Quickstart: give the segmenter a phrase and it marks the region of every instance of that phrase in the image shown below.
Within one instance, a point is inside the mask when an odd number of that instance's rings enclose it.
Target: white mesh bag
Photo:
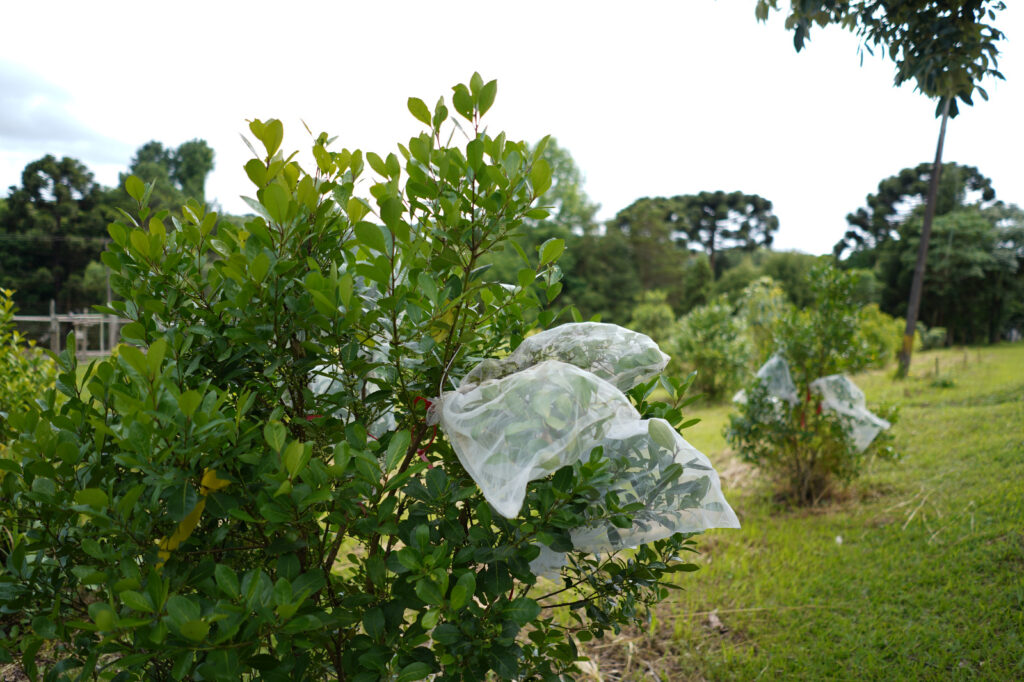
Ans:
[[[346,391],[345,378],[346,374],[341,364],[322,364],[312,368],[312,377],[308,385],[311,392],[314,396],[328,396]],[[398,426],[393,413],[389,410],[378,414],[376,419],[369,425],[368,432],[377,439]],[[388,358],[388,347],[387,343],[381,343],[378,347],[368,351],[360,350],[362,354],[373,362],[386,362]],[[338,408],[329,414],[348,423],[352,418],[350,412],[344,408]],[[381,371],[373,370],[369,376],[376,379],[381,379]],[[365,388],[368,382],[359,382],[359,388]]]
[[[547,360],[557,360],[584,369],[610,382],[623,392],[662,372],[670,360],[648,336],[613,324],[585,322],[564,324],[524,339],[514,352],[504,358],[484,360],[465,377],[462,383],[472,385],[488,380],[504,377]]]
[[[543,477],[590,454],[616,424],[639,420],[639,415],[621,391],[597,376],[567,363],[549,360],[502,378],[446,393],[431,406],[430,421],[441,425],[460,461],[492,506],[507,519],[519,514],[528,482]]]
[[[822,409],[839,415],[852,438],[856,449],[861,452],[868,447],[880,431],[890,428],[890,423],[867,410],[865,395],[849,378],[843,375],[831,375],[814,380],[809,387],[821,396]]]
[[[636,546],[668,537],[677,532],[694,533],[713,528],[739,528],[738,519],[721,492],[719,477],[707,457],[691,445],[667,422],[661,419],[649,419],[617,424],[602,443],[604,454],[612,463],[614,471],[612,488],[622,505],[641,502],[645,508],[634,514],[632,528],[621,529],[608,522],[577,529],[570,533],[575,549],[589,553],[602,553]]]
[[[772,399],[785,401],[793,405],[798,401],[797,391],[788,367],[788,363],[780,354],[776,353],[770,357],[755,375],[758,380],[766,386],[768,394]],[[734,395],[733,402],[740,403],[746,403],[746,393],[744,389]]]
[[[663,419],[627,421],[616,425],[602,442],[604,456],[612,462],[614,484],[605,492],[614,491],[621,505],[640,503],[645,507],[634,514],[632,527],[622,529],[606,520],[575,529],[569,533],[575,550],[595,554],[613,552],[666,538],[678,532],[695,533],[712,528],[740,528],[739,521],[722,493],[719,478],[707,457],[691,445]],[[541,553],[530,565],[536,575],[553,578],[566,563],[565,556],[541,545]]]

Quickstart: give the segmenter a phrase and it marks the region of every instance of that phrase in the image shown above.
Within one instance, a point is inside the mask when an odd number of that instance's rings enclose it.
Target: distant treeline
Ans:
[[[717,299],[733,300],[753,281],[769,276],[795,305],[804,306],[814,299],[805,276],[818,256],[769,250],[780,225],[769,199],[740,191],[707,191],[670,197],[641,197],[604,224],[594,219],[599,207],[582,191],[583,177],[568,151],[551,140],[543,152],[553,170],[553,184],[540,203],[548,208],[549,217],[523,226],[517,242],[527,254],[552,237],[566,239],[560,304],[572,304],[584,315],[627,325],[654,302],[668,307],[675,318]],[[120,209],[129,210],[132,202],[123,188],[102,188],[85,165],[75,159],[47,156],[26,166],[20,186],[11,187],[6,200],[0,200],[0,287],[16,289],[15,300],[23,314],[44,314],[55,299],[59,312],[84,309],[107,300],[106,270],[99,259],[108,238],[106,227]],[[944,165],[920,318],[929,328],[944,328],[947,342],[995,341],[1012,329],[1024,327],[1024,214],[1018,207],[997,202],[992,183],[975,168],[951,163]],[[831,256],[840,267],[861,269],[862,299],[897,317],[904,315],[920,232],[922,206],[931,166],[924,163],[882,180],[877,191],[847,217],[850,228]],[[151,206],[174,211],[190,200],[205,204],[205,181],[214,164],[214,150],[198,138],[171,149],[154,140],[139,148],[126,171],[154,184]],[[494,255],[488,277],[514,283],[524,264],[516,249]]]

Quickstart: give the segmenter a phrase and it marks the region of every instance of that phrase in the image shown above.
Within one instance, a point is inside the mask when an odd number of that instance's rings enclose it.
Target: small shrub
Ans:
[[[877,304],[871,303],[860,309],[860,335],[866,345],[866,352],[868,356],[865,366],[875,368],[883,368],[895,358],[901,347],[905,323],[902,319],[895,318],[881,311]]]
[[[770,396],[765,385],[755,378],[745,387],[746,399],[731,416],[725,434],[727,440],[740,456],[766,472],[779,483],[783,497],[795,504],[815,504],[830,492],[835,482],[848,483],[862,472],[866,462],[873,456],[896,457],[891,445],[892,436],[885,430],[862,452],[856,449],[843,418],[822,409],[820,399],[811,387],[811,382],[827,375],[856,372],[869,366],[874,357],[872,345],[865,336],[860,313],[853,300],[857,276],[820,263],[812,269],[809,278],[816,295],[814,303],[805,310],[788,309],[775,326],[775,338],[778,350],[788,362],[797,397],[794,405]],[[875,412],[892,423],[898,416],[894,408],[882,407]]]
[[[731,307],[724,299],[718,299],[706,305],[693,309],[680,320],[672,347],[684,369],[697,372],[693,385],[711,400],[718,400],[738,388],[743,375],[747,372],[751,350],[745,335],[742,321],[735,316]]]
[[[672,308],[667,302],[667,293],[663,291],[646,291],[643,295],[641,302],[635,307],[628,327],[645,334],[659,344],[663,344],[670,340],[676,320]]]
[[[945,347],[947,344],[948,336],[947,329],[943,327],[937,327],[927,328],[924,324],[919,322],[917,325],[917,330],[921,343],[921,350],[931,350]]]
[[[765,363],[775,351],[775,327],[781,317],[791,305],[787,301],[786,295],[781,286],[769,277],[761,277],[748,285],[740,297],[739,314],[743,320],[752,349],[750,368],[755,370]]]
[[[16,330],[13,319],[16,311],[12,298],[14,291],[0,288],[0,449],[12,434],[6,419],[11,412],[23,410],[53,384],[55,369],[51,360],[39,349],[35,348],[34,342],[28,341]]]

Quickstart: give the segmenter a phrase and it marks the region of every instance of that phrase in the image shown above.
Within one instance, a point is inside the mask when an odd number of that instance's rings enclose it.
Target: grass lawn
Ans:
[[[739,462],[720,435],[730,409],[723,405],[697,411],[703,422],[685,433],[689,441],[708,454],[722,473],[726,495],[742,520],[742,530],[714,530],[699,538],[702,570],[678,578],[682,590],[660,606],[648,628],[589,646],[591,679],[736,680],[871,680],[1024,679],[1024,343],[980,349],[940,351],[916,354],[910,379],[893,383],[890,369],[856,377],[870,403],[897,402],[903,411],[894,431],[903,460],[878,464],[836,499],[816,509],[792,510],[777,507],[762,476]]]

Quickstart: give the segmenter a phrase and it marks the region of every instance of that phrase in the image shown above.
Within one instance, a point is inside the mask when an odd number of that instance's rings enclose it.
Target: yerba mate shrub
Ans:
[[[865,319],[854,297],[858,275],[819,262],[809,273],[810,285],[815,294],[814,302],[803,311],[788,304],[771,324],[774,347],[787,369],[790,396],[780,399],[766,383],[755,377],[748,382],[725,431],[726,439],[742,458],[760,468],[776,482],[780,496],[796,505],[815,505],[834,490],[837,484],[847,484],[861,474],[872,457],[896,459],[892,434],[884,430],[865,448],[858,447],[849,420],[823,407],[823,397],[815,382],[823,377],[861,371],[877,360],[876,346],[866,330]],[[881,406],[876,410],[882,419],[894,423],[899,416],[895,407]]]
[[[536,149],[487,131],[480,121],[495,99],[496,85],[475,74],[468,85],[455,85],[450,102],[461,122],[456,125],[443,98],[432,108],[410,98],[409,109],[425,130],[387,156],[339,148],[325,133],[314,137],[310,167],[280,149],[284,130],[279,120],[251,122],[255,156],[244,167],[253,184],[252,215],[240,228],[191,203],[174,216],[147,208],[149,188],[132,176],[125,183],[138,212],[109,227],[113,243],[103,257],[120,298],[109,311],[131,319],[114,356],[84,369],[62,354],[57,389],[43,393],[42,405],[10,416],[16,465],[5,473],[5,503],[11,510],[12,550],[0,572],[0,654],[20,658],[27,673],[53,679],[176,680],[453,680],[570,678],[577,655],[576,643],[644,616],[646,606],[665,597],[668,573],[695,568],[678,560],[692,543],[680,534],[630,551],[597,557],[574,552],[568,531],[600,517],[629,525],[633,508],[593,493],[609,468],[598,454],[529,484],[522,509],[514,520],[495,514],[426,415],[433,398],[450,389],[482,358],[504,356],[533,326],[547,327],[556,317],[545,305],[558,294],[558,239],[526,255],[515,285],[495,284],[483,276],[482,255],[505,245],[524,219],[546,215],[531,204],[550,187],[551,171]],[[542,547],[570,554],[559,583],[539,585],[529,566]],[[650,382],[633,391],[643,413],[681,423],[680,405],[646,404]],[[38,672],[37,653],[56,663]]]

